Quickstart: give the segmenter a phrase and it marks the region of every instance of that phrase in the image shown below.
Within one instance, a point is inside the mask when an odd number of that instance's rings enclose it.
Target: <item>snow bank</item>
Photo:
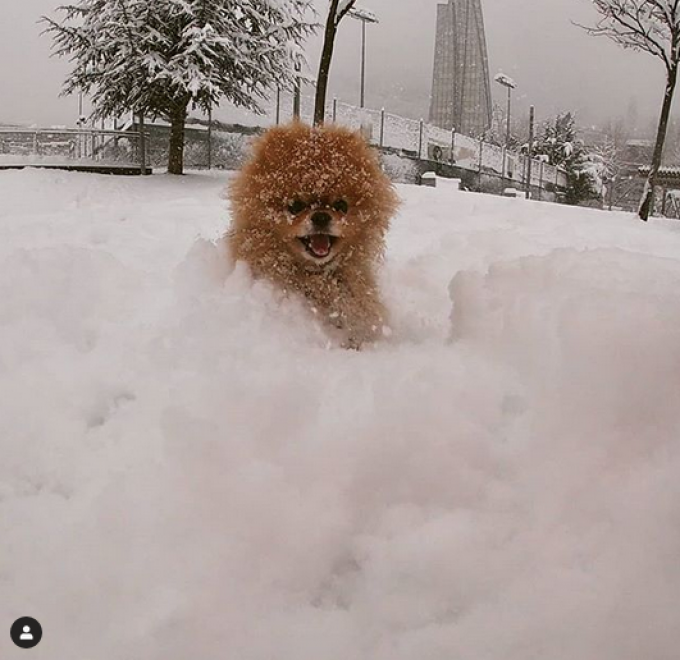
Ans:
[[[643,256],[616,249],[583,252],[567,249],[542,257],[530,257],[494,264],[487,274],[461,272],[452,280],[452,337],[455,347],[475,351],[516,375],[519,391],[505,400],[505,412],[514,423],[501,425],[497,439],[508,459],[504,471],[516,488],[505,504],[508,517],[516,522],[501,559],[516,555],[514,582],[496,590],[493,617],[497,621],[512,612],[513,628],[496,627],[495,654],[521,658],[520,649],[541,649],[550,658],[595,657],[599,658],[672,657],[678,641],[677,614],[673,593],[680,587],[680,571],[674,556],[680,548],[680,530],[674,522],[680,512],[680,488],[675,477],[680,467],[680,293],[680,264],[675,260]],[[482,624],[489,611],[470,617]]]
[[[632,217],[437,189],[399,187],[405,203],[390,235],[383,282],[395,332],[384,344],[360,353],[337,350],[301,306],[229,264],[216,238],[227,228],[222,175],[133,179],[29,171],[0,174],[0,398],[0,539],[0,620],[32,615],[43,623],[44,639],[32,652],[38,660],[73,656],[178,660],[201,658],[352,660],[584,658],[627,660],[674,658],[679,641],[676,601],[680,590],[679,379],[680,367],[680,231],[670,222],[636,223]],[[0,639],[0,658],[19,658],[7,635]]]

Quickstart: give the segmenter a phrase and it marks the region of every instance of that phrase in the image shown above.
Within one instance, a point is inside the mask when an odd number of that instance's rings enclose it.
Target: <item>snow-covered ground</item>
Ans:
[[[31,170],[0,172],[0,624],[7,629],[18,616],[35,616],[45,631],[34,660],[276,660],[677,660],[680,633],[680,224],[655,220],[646,225],[629,216],[438,189],[399,187],[405,203],[391,231],[382,285],[393,317],[393,334],[383,345],[357,353],[332,347],[301,306],[230,266],[213,242],[229,224],[223,174],[131,179]],[[0,659],[24,658],[5,633],[1,635]]]

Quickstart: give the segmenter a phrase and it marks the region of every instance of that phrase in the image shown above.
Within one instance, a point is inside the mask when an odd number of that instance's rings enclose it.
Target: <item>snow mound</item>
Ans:
[[[100,657],[108,660],[209,658],[327,660],[594,658],[601,660],[674,659],[679,642],[676,595],[680,592],[680,441],[680,234],[673,225],[653,222],[645,228],[628,217],[458,192],[399,187],[405,204],[390,233],[383,283],[395,330],[387,341],[362,352],[338,350],[300,302],[252,279],[243,264],[232,265],[216,237],[225,231],[224,176],[124,179],[29,172],[0,174],[0,197],[9,203],[0,220],[0,514],[0,620],[34,616],[45,630],[35,658]],[[14,660],[23,654],[0,636],[0,658]]]
[[[496,616],[501,618],[503,602],[523,632],[496,629],[496,653],[521,658],[522,635],[527,648],[544,648],[551,659],[592,655],[599,658],[671,657],[678,638],[672,592],[680,588],[680,573],[672,557],[680,548],[680,489],[673,475],[680,469],[680,262],[611,248],[583,252],[566,248],[541,257],[529,257],[492,264],[487,273],[461,272],[451,282],[453,345],[479,353],[516,374],[522,394],[507,400],[507,411],[516,417],[515,426],[503,429],[498,438],[504,444],[516,489],[507,513],[520,513],[523,520],[508,547],[525,545],[528,581],[519,579],[501,598]]]
[[[652,397],[660,403],[672,403],[680,357],[680,268],[677,260],[641,255],[617,249],[578,250],[560,249],[547,255],[493,263],[486,274],[472,271],[460,272],[451,282],[449,289],[453,303],[452,334],[454,339],[472,345],[490,357],[507,363],[547,385],[557,379],[575,382],[582,392],[601,392],[594,404],[613,394],[628,398],[629,413],[634,416],[640,405]],[[658,393],[668,390],[668,396],[658,398]]]

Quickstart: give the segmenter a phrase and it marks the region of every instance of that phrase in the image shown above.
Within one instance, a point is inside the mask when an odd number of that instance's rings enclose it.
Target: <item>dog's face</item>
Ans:
[[[297,123],[268,130],[256,143],[253,157],[238,176],[231,188],[231,197],[234,213],[234,227],[241,235],[239,257],[256,260],[258,251],[283,251],[307,269],[325,269],[357,253],[362,258],[374,258],[380,253],[384,234],[397,203],[397,198],[389,181],[381,170],[377,156],[357,133],[335,126],[315,128]]]
[[[306,196],[301,194],[285,203],[286,222],[277,223],[276,230],[291,252],[313,265],[324,266],[334,261],[348,245],[347,239],[352,236],[352,226],[356,221],[348,200],[341,196],[329,197]]]

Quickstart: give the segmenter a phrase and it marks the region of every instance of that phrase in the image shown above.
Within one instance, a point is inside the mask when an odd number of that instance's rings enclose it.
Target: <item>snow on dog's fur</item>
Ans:
[[[254,145],[253,155],[230,187],[233,222],[227,238],[233,258],[247,262],[256,277],[267,278],[285,290],[302,295],[326,322],[342,329],[346,345],[356,347],[380,337],[387,320],[375,279],[375,270],[384,250],[384,237],[399,201],[393,187],[381,168],[377,154],[358,133],[338,126],[309,127],[300,122],[269,129]]]

